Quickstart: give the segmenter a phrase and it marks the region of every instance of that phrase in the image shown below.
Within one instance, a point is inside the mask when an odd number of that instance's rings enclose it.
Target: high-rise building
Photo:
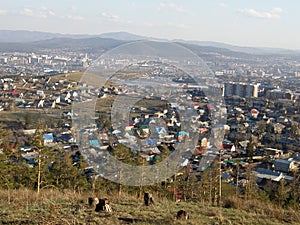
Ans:
[[[227,97],[230,96],[234,96],[234,95],[242,97],[247,97],[247,98],[251,97],[258,98],[259,84],[250,84],[242,83],[228,82],[230,83],[225,83],[223,87],[223,96]]]

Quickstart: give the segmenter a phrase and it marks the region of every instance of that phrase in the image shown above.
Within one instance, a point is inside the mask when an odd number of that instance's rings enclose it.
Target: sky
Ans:
[[[108,0],[29,0],[10,0],[1,2],[0,9],[0,29],[41,31],[58,33],[79,34],[97,34],[123,31],[145,36],[160,38],[206,41],[214,41],[243,46],[270,47],[294,49],[300,49],[300,1],[296,0],[190,0]]]

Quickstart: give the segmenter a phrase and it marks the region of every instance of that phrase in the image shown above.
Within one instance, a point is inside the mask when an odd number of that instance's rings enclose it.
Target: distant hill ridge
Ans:
[[[150,39],[150,38],[133,34],[126,32],[119,32],[105,33],[97,35],[81,34],[62,34],[58,33],[42,32],[36,31],[16,30],[0,30],[0,42],[22,43],[29,42],[39,41],[57,38],[70,38],[75,39],[96,38],[94,37],[113,39],[129,41]]]
[[[41,47],[47,48],[47,44],[50,49],[55,46],[59,46],[63,47],[73,45],[73,47],[86,47],[84,45],[96,44],[96,47],[102,47],[105,49],[127,42],[141,40],[169,41],[169,40],[150,37],[142,36],[126,32],[117,32],[105,33],[97,35],[79,34],[65,34],[35,31],[17,30],[0,30],[0,50],[19,49],[23,49],[23,50],[32,48],[32,50]],[[226,49],[230,51],[251,54],[300,54],[300,51],[289,50],[278,48],[267,48],[245,47],[237,46],[218,42],[202,41],[190,41],[179,39],[175,39],[170,41],[172,41],[188,45],[192,45],[206,47],[211,47],[221,49]]]

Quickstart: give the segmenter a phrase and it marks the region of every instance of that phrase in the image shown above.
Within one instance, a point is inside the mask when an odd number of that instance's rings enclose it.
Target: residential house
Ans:
[[[50,134],[44,134],[43,136],[44,144],[45,146],[51,143],[53,143],[54,139],[54,137],[52,133],[48,133]]]
[[[273,166],[276,171],[284,172],[288,173],[286,172],[296,171],[298,167],[298,163],[297,165],[294,160],[292,158],[290,159],[276,159],[273,164]]]

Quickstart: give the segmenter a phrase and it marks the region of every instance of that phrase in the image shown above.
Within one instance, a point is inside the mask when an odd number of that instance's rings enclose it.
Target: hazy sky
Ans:
[[[2,1],[0,8],[0,29],[45,31],[49,32],[97,34],[108,32],[125,31],[141,35],[163,38],[210,41],[219,41],[236,45],[253,46],[280,47],[294,49],[300,49],[300,0],[230,0],[226,1],[210,0],[174,0],[170,1],[156,0],[53,0],[17,0]]]

